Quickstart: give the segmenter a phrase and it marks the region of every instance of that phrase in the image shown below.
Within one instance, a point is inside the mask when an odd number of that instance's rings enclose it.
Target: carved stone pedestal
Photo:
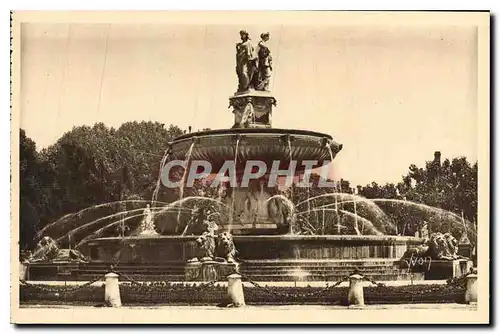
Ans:
[[[473,265],[472,261],[467,259],[461,259],[457,260],[433,260],[428,271],[425,272],[425,280],[439,280],[460,277],[464,275],[469,272]]]
[[[238,93],[229,98],[229,103],[233,110],[235,122],[232,128],[270,128],[271,126],[272,107],[276,105],[276,100],[270,92],[262,91],[247,91],[249,92]]]
[[[470,244],[459,244],[458,247],[458,251],[457,253],[462,256],[465,257],[472,259],[473,254],[472,253],[472,245]]]
[[[199,279],[201,275],[201,271],[202,263],[200,262],[195,262],[193,263],[187,263],[184,270],[185,276],[185,280],[188,281],[194,281],[199,280]]]
[[[228,276],[236,272],[237,267],[237,263],[225,263],[213,261],[208,261],[202,262],[187,263],[185,267],[185,281],[203,281],[207,282],[214,281],[225,281]]]
[[[19,278],[20,280],[24,280],[28,279],[28,274],[27,276],[28,270],[28,264],[20,262],[19,273]]]

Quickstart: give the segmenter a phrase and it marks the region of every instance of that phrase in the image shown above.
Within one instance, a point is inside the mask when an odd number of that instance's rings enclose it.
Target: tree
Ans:
[[[28,249],[34,246],[33,238],[39,227],[39,220],[40,222],[39,212],[43,206],[43,199],[41,185],[38,156],[36,149],[36,145],[34,141],[27,137],[25,132],[22,128],[20,131],[19,172],[20,185],[19,183],[20,196],[20,249]]]

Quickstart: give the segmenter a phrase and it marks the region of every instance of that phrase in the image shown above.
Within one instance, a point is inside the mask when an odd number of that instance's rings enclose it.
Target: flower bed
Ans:
[[[126,283],[120,285],[121,298],[124,305],[148,304],[150,305],[169,304],[214,305],[227,300],[227,288],[223,286],[206,284],[173,284],[162,282],[156,282],[149,284],[132,285]],[[347,305],[348,287],[333,287],[327,288],[313,287],[244,287],[246,304],[263,305],[294,304],[314,304]],[[421,303],[463,303],[465,290],[462,286],[444,285],[414,285],[412,286],[399,286],[391,287],[381,286],[364,288],[365,304],[398,304]],[[64,293],[64,286],[30,285],[21,285],[20,290],[20,303],[27,303],[51,304],[55,303],[66,304],[102,304],[104,300],[104,286],[85,286],[78,290]]]

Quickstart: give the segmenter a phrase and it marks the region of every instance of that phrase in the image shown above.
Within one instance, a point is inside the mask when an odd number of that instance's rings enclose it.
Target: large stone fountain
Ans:
[[[276,196],[276,189],[268,186],[269,172],[249,182],[248,187],[230,186],[228,181],[220,187],[220,201],[229,209],[227,214],[201,236],[178,231],[177,235],[157,235],[145,233],[134,237],[110,237],[91,240],[85,246],[90,262],[77,271],[75,275],[80,280],[111,263],[117,263],[121,271],[144,279],[195,280],[222,279],[236,269],[258,281],[298,280],[296,273],[300,272],[300,279],[309,280],[336,281],[358,268],[374,280],[423,279],[429,270],[428,261],[445,261],[437,256],[427,256],[426,250],[422,251],[424,239],[404,236],[386,235],[306,235],[294,233],[294,216],[282,196]],[[303,161],[317,161],[315,168],[333,160],[343,147],[329,135],[305,130],[272,128],[272,115],[278,101],[269,89],[272,67],[272,56],[267,44],[269,33],[262,34],[258,45],[253,45],[245,31],[240,31],[241,41],[237,44],[236,69],[238,80],[238,91],[228,99],[234,115],[234,125],[229,129],[204,131],[182,135],[171,143],[164,162],[177,160],[189,162],[199,160],[211,162],[212,170],[219,170],[227,160],[235,163],[235,178],[239,185],[247,161],[256,160],[271,166],[277,160],[281,170],[289,169],[291,161],[296,161],[295,177],[303,174]],[[470,263],[454,263],[455,258],[447,258],[446,276],[454,276],[456,271],[467,271]],[[400,265],[409,261],[400,261],[408,252],[423,259],[420,267]],[[218,240],[228,241],[220,252]]]

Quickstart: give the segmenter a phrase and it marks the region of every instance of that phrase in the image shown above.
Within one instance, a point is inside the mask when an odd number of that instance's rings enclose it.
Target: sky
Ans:
[[[177,125],[184,129],[191,125],[194,130],[205,128],[218,129],[231,127],[234,121],[227,98],[235,92],[237,85],[235,70],[235,45],[239,39],[239,29],[246,28],[255,43],[263,30],[271,33],[269,44],[275,62],[271,86],[278,103],[273,113],[273,128],[306,129],[329,134],[344,146],[333,163],[335,174],[356,184],[398,182],[412,164],[422,165],[433,158],[434,151],[441,151],[444,159],[465,156],[471,161],[477,160],[477,31],[474,26],[432,25],[279,25],[274,25],[188,24],[142,24],[24,23],[21,32],[21,105],[20,125],[41,149],[53,144],[62,134],[75,126],[104,122],[108,126],[118,127],[122,122],[148,120]]]

